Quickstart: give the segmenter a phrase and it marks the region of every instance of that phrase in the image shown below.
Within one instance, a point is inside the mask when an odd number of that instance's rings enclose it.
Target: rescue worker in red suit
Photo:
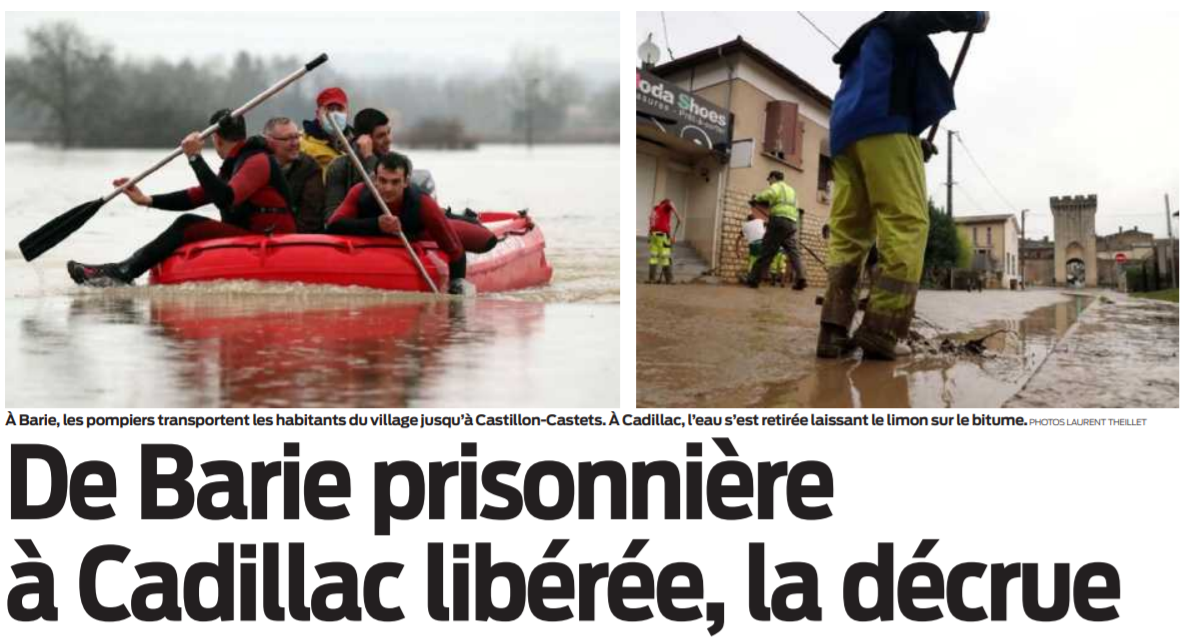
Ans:
[[[216,111],[209,123],[219,125],[212,137],[215,150],[223,162],[216,175],[201,156],[204,143],[199,133],[192,133],[182,141],[181,146],[200,184],[183,191],[147,196],[134,186],[124,192],[135,204],[170,211],[187,211],[213,203],[222,215],[220,221],[193,214],[181,215],[160,235],[122,262],[91,265],[71,261],[66,265],[71,278],[79,284],[89,286],[107,286],[130,285],[138,277],[168,257],[184,243],[236,236],[295,232],[295,224],[287,186],[280,168],[263,138],[247,138],[245,121],[241,116],[232,118],[229,109]],[[115,186],[123,185],[129,179],[121,178],[114,182]]]
[[[480,253],[491,250],[498,242],[493,233],[478,223],[448,218],[433,198],[407,181],[412,169],[410,160],[404,155],[394,152],[388,152],[380,157],[372,177],[375,186],[392,215],[387,215],[364,182],[353,186],[327,222],[327,233],[343,235],[398,235],[401,229],[411,243],[425,238],[433,240],[446,255],[449,263],[449,294],[462,294],[468,285],[465,279],[467,265],[466,251]]]

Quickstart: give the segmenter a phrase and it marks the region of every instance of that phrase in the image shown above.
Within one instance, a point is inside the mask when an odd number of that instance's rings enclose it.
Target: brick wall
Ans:
[[[748,247],[742,239],[738,246],[737,240],[749,212],[748,201],[751,194],[732,190],[726,190],[722,210],[722,253],[719,264],[719,276],[726,282],[735,282],[747,273],[748,265]],[[814,287],[826,287],[827,280],[825,267],[805,249],[810,248],[821,260],[826,260],[827,243],[822,236],[822,228],[826,221],[819,216],[809,216],[809,209],[804,226],[800,225],[799,242],[801,255],[808,283]]]

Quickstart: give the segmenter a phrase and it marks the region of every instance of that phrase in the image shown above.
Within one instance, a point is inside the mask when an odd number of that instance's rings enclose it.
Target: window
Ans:
[[[973,227],[973,245],[977,246],[979,245],[978,234],[978,227]]]
[[[992,246],[992,229],[993,228],[989,227],[986,229],[987,235],[987,246]]]
[[[822,202],[830,202],[831,196],[831,190],[833,179],[832,162],[830,156],[819,154],[817,190]]]
[[[766,115],[766,124],[763,145],[763,152],[794,166],[801,167],[803,154],[802,145],[803,127],[798,118],[798,104],[786,101],[772,101],[767,104]]]

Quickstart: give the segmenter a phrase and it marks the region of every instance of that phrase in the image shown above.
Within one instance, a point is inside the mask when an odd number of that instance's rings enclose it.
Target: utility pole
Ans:
[[[1021,287],[1022,291],[1024,288],[1025,276],[1024,263],[1026,236],[1026,228],[1025,224],[1026,220],[1026,215],[1029,210],[1024,208],[1021,212],[1021,238],[1018,247],[1020,270],[1019,276],[1020,276]]]
[[[947,185],[947,210],[948,216],[953,218],[953,137],[956,132],[948,129],[948,149],[947,164],[948,173],[946,187]]]
[[[1172,284],[1174,289],[1178,288],[1178,283],[1175,250],[1173,239],[1172,222],[1172,215],[1169,200],[1169,196],[1166,192],[1164,196],[1165,204],[1167,231],[1169,240],[1166,252],[1168,256],[1169,268],[1172,279]]]

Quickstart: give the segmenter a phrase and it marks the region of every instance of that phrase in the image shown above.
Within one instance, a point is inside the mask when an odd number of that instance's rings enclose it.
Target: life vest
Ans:
[[[223,162],[217,175],[220,179],[229,183],[248,159],[261,153],[266,154],[269,164],[269,175],[268,186],[276,190],[282,197],[286,204],[286,208],[262,207],[253,201],[252,196],[237,205],[232,204],[226,207],[219,207],[223,220],[249,229],[250,216],[262,213],[286,213],[291,216],[295,210],[291,193],[283,172],[277,161],[270,151],[265,139],[259,136],[253,136],[247,139],[236,156]]]
[[[403,231],[409,240],[415,240],[426,230],[421,215],[421,201],[423,194],[415,185],[409,185],[405,190],[400,210],[391,212],[398,217]],[[358,218],[376,218],[381,216],[383,212],[381,207],[370,189],[362,189],[358,202]]]

